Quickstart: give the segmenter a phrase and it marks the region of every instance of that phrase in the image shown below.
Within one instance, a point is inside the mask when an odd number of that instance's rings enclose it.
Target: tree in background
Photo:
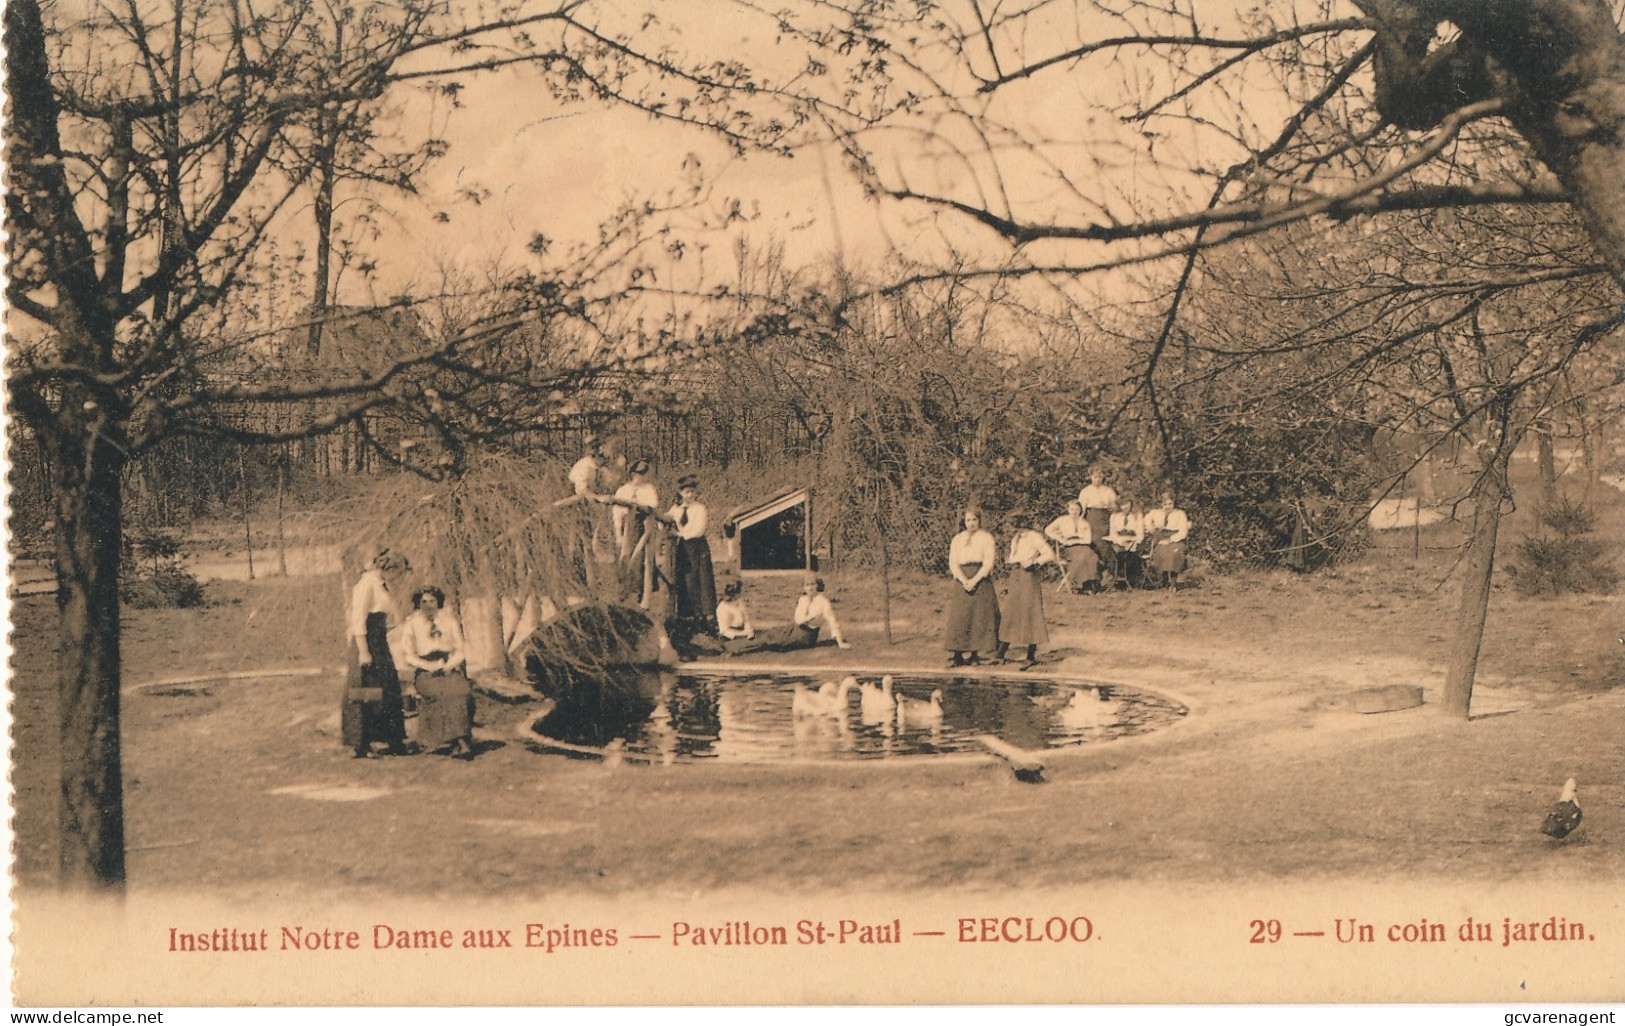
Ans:
[[[1300,409],[1320,411],[1306,432],[1281,435],[1260,454],[1223,469],[1219,477],[1268,500],[1270,463],[1291,465],[1290,481],[1340,485],[1319,493],[1357,519],[1369,506],[1369,496],[1386,494],[1415,463],[1384,466],[1371,460],[1374,451],[1425,452],[1459,440],[1471,506],[1473,523],[1464,554],[1463,589],[1442,706],[1452,714],[1466,716],[1485,621],[1500,517],[1512,498],[1506,470],[1513,451],[1532,429],[1561,408],[1572,367],[1608,337],[1618,295],[1606,266],[1596,261],[1581,227],[1557,209],[1482,208],[1381,215],[1370,223],[1311,233],[1306,226],[1283,230],[1203,263],[1202,287],[1187,307],[1194,336],[1162,354],[1168,405],[1221,384],[1230,391],[1228,401],[1204,407],[1200,423],[1212,444],[1233,455],[1236,432],[1287,425]],[[1318,461],[1350,477],[1329,482],[1312,467]],[[1342,460],[1323,460],[1344,445]]]
[[[1326,224],[1409,212],[1422,219],[1456,210],[1568,207],[1596,250],[1576,263],[1601,270],[1603,301],[1507,314],[1509,282],[1478,281],[1411,307],[1419,321],[1398,314],[1373,321],[1399,335],[1348,366],[1361,374],[1373,359],[1403,350],[1408,371],[1387,397],[1411,404],[1405,415],[1434,410],[1480,454],[1477,517],[1444,710],[1465,716],[1483,616],[1493,545],[1506,465],[1528,401],[1568,364],[1528,330],[1553,329],[1557,352],[1576,353],[1619,325],[1625,272],[1625,136],[1625,38],[1608,0],[1370,0],[1307,2],[1219,15],[1191,2],[1040,3],[1009,10],[974,4],[931,7],[900,3],[837,5],[872,48],[895,55],[878,74],[908,100],[864,120],[827,122],[873,191],[909,206],[958,213],[1011,244],[976,271],[983,276],[1072,276],[1156,263],[1163,269],[1161,325],[1151,334],[1140,393],[1156,409],[1159,362],[1181,342],[1183,311],[1201,284],[1200,254],[1302,222]],[[1401,280],[1413,270],[1398,257],[1379,273]],[[1528,280],[1525,300],[1538,303],[1538,281]]]
[[[123,538],[122,476],[129,463],[167,438],[194,434],[268,443],[317,436],[408,397],[433,410],[437,397],[402,394],[413,372],[430,368],[506,379],[484,368],[479,342],[509,335],[513,323],[488,323],[327,375],[278,373],[267,338],[312,324],[271,309],[250,327],[235,302],[271,273],[279,230],[324,165],[311,145],[337,141],[333,166],[373,167],[369,118],[405,82],[435,80],[454,90],[459,75],[528,64],[559,97],[624,102],[655,117],[707,128],[738,146],[779,146],[794,124],[763,113],[770,96],[738,61],[703,61],[692,67],[658,42],[640,49],[638,17],[573,0],[539,0],[466,20],[435,0],[346,7],[347,37],[321,32],[317,1],[254,7],[234,0],[73,8],[19,0],[6,4],[8,300],[14,313],[8,383],[11,406],[40,448],[48,472],[61,619],[62,880],[71,885],[119,887],[124,877],[119,718],[119,557]],[[646,349],[611,355],[621,336],[596,333],[593,297],[639,291],[639,268],[586,263],[575,281],[537,273],[527,289],[506,289],[512,317],[576,318],[600,365],[651,355]],[[546,397],[577,380],[551,366],[524,383]],[[243,416],[253,406],[298,412],[276,423]]]

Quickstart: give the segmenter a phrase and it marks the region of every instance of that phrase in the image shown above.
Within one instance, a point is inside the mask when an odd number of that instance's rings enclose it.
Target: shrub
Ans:
[[[124,602],[136,608],[189,608],[203,605],[205,600],[202,584],[181,562],[179,537],[168,531],[132,531],[126,538],[126,548],[121,574],[121,590]]]
[[[124,602],[136,608],[189,608],[203,605],[205,600],[202,584],[195,576],[177,563],[154,568],[142,566],[125,575],[121,587]]]
[[[1556,503],[1542,508],[1537,513],[1540,523],[1555,535],[1527,536],[1514,548],[1516,563],[1509,566],[1508,571],[1518,592],[1524,596],[1557,595],[1568,593],[1612,593],[1619,586],[1620,574],[1609,558],[1608,547],[1594,538],[1585,537],[1595,526],[1595,516],[1580,503],[1574,502],[1565,496]]]

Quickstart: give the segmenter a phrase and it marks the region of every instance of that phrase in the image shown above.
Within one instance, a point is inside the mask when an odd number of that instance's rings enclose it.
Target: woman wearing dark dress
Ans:
[[[445,608],[444,593],[437,587],[425,587],[413,594],[414,612],[403,626],[404,661],[415,671],[414,686],[422,700],[416,740],[422,750],[468,759],[472,759],[472,686],[466,675],[463,635],[457,618]]]
[[[714,632],[714,618],[717,602],[712,559],[706,535],[708,520],[706,507],[698,501],[699,485],[695,475],[685,475],[679,482],[679,501],[667,513],[665,520],[675,530],[674,587],[675,608],[670,615],[707,634]]]
[[[996,559],[996,544],[992,534],[980,528],[980,516],[977,510],[967,510],[963,516],[964,529],[952,539],[949,555],[949,569],[955,583],[950,593],[945,617],[944,647],[952,653],[951,667],[980,663],[979,652],[995,653],[998,647],[999,607],[990,578]]]
[[[342,705],[341,732],[344,744],[359,758],[376,758],[375,745],[383,744],[391,754],[407,754],[401,685],[388,641],[388,632],[397,611],[388,584],[409,569],[408,561],[386,548],[379,550],[352,590],[348,616],[348,631],[352,642],[351,659]]]

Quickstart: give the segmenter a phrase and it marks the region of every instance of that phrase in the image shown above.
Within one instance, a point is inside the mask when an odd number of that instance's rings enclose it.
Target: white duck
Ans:
[[[899,729],[905,729],[911,723],[923,727],[940,725],[943,718],[943,691],[939,688],[933,691],[929,701],[922,701],[901,695],[897,696],[897,715]]]
[[[801,685],[797,685],[792,696],[792,715],[797,718],[824,716],[845,716],[848,696],[858,683],[855,677],[849,675],[838,683],[829,680],[816,691]]]
[[[874,726],[887,724],[895,719],[897,702],[893,692],[894,682],[890,675],[884,675],[878,683],[863,684],[860,691],[861,703],[861,719],[864,724]]]

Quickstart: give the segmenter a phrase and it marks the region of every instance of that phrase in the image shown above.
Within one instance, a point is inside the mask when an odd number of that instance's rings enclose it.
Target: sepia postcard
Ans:
[[[1243,8],[1184,0],[6,0],[6,433],[11,1001],[18,1007],[1472,1004],[1608,1009],[1625,1001],[1625,330],[1625,32],[1610,0],[1270,0]]]

